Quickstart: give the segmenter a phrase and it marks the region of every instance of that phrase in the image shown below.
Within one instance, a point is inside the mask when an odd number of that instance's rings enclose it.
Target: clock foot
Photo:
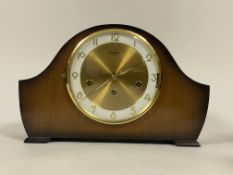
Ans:
[[[181,140],[177,140],[179,141],[174,141],[174,143],[176,146],[191,147],[200,147],[200,144],[196,141],[187,141],[183,140],[185,141]]]
[[[25,139],[24,142],[25,143],[47,143],[51,141],[51,138],[49,137],[29,137]]]

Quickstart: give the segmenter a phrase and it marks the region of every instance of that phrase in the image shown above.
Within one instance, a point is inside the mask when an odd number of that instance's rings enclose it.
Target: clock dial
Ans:
[[[105,29],[91,34],[78,43],[69,60],[67,72],[67,85],[68,91],[74,103],[80,111],[84,113],[88,117],[96,121],[108,124],[120,124],[132,121],[143,115],[154,103],[159,91],[159,85],[161,76],[158,56],[153,48],[146,39],[136,33],[127,30],[119,29]]]

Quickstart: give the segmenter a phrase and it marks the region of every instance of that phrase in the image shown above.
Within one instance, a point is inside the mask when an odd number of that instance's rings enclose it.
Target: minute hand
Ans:
[[[141,62],[136,64],[135,64],[122,71],[119,71],[116,75],[116,76],[120,75],[121,76],[127,73],[136,67],[140,65],[145,64],[145,62]]]

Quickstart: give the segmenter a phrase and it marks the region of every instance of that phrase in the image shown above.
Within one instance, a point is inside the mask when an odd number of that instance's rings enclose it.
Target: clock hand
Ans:
[[[136,67],[140,65],[145,64],[145,62],[143,61],[141,62],[140,62],[129,67],[122,71],[120,71],[115,75],[118,76],[118,75],[121,76],[127,73]]]
[[[113,78],[111,78],[107,80],[102,83],[94,89],[84,96],[81,100],[82,101],[83,101],[87,98],[86,97],[95,92],[107,85],[112,79]]]
[[[111,78],[107,80],[101,84],[96,88],[92,91],[96,91],[102,88],[108,84],[111,80]]]
[[[111,78],[105,81],[94,89],[84,96],[81,100],[82,101],[83,101],[87,98],[86,97],[95,92],[104,87],[110,82],[115,79],[119,76],[121,76],[127,73],[136,67],[140,65],[145,64],[145,62],[143,61],[141,62],[140,62],[129,67],[122,71],[120,71],[116,74],[114,74],[116,75],[112,74]]]
[[[80,100],[83,101],[87,98],[86,97],[95,92],[104,87],[110,82],[115,79],[117,79],[118,76],[121,76],[127,73],[136,67],[140,65],[145,64],[145,62],[143,61],[141,62],[140,62],[129,67],[122,71],[120,71],[116,74],[114,74],[116,75],[112,74],[111,78],[105,81],[98,86],[87,94]]]

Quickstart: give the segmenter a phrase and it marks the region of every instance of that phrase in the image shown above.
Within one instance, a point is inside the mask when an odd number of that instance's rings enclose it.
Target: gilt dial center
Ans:
[[[142,57],[136,49],[126,44],[122,43],[107,43],[102,45],[98,46],[94,49],[88,54],[83,62],[81,70],[81,83],[86,97],[99,106],[105,109],[112,110],[118,110],[127,108],[135,104],[138,99],[142,96],[146,88],[148,80],[148,71]],[[135,83],[139,78],[142,82],[139,90],[135,85]],[[96,84],[90,86],[91,82],[86,83],[87,80],[93,80]],[[116,54],[112,54],[111,50],[114,50]]]

